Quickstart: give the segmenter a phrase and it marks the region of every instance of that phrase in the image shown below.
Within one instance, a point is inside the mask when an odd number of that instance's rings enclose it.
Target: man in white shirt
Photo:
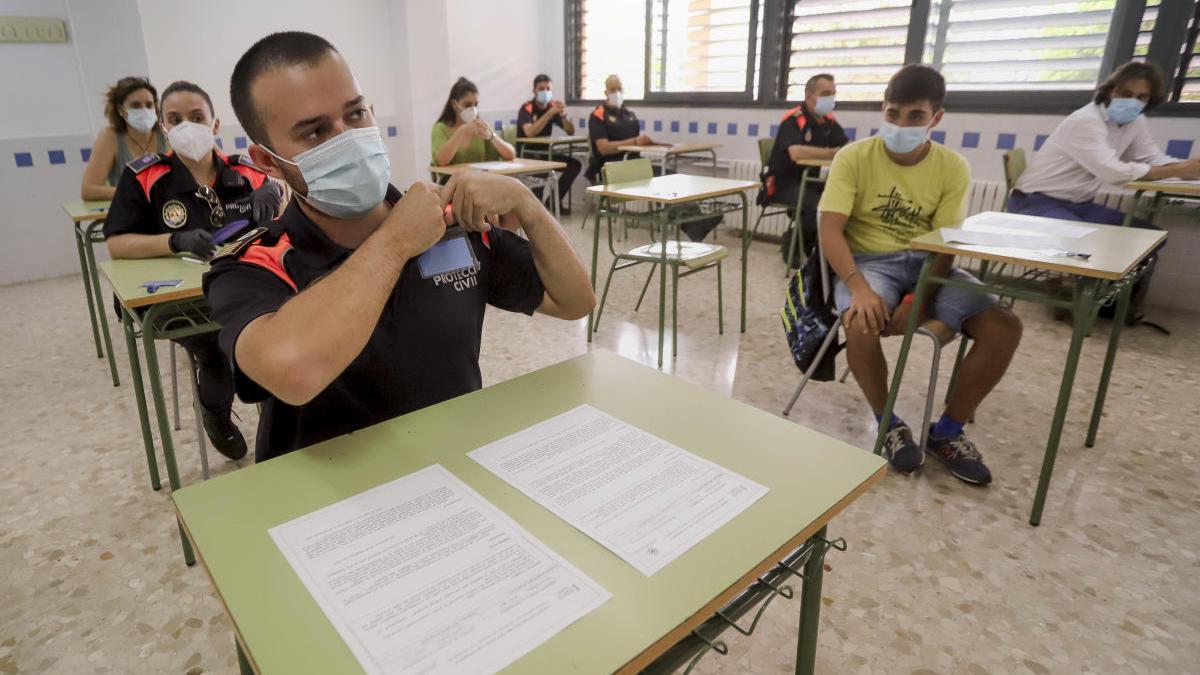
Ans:
[[[1130,62],[1118,67],[1096,91],[1092,102],[1072,113],[1058,125],[1017,182],[1007,206],[1010,212],[1103,224],[1122,224],[1125,215],[1119,211],[1093,202],[1098,192],[1105,187],[1117,187],[1135,180],[1157,180],[1167,178],[1200,179],[1200,159],[1180,160],[1164,154],[1151,138],[1148,123],[1142,112],[1151,110],[1164,100],[1164,84],[1158,66],[1148,63]]]

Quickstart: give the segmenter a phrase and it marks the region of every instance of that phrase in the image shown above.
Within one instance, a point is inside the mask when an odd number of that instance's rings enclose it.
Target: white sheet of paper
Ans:
[[[581,406],[468,453],[474,460],[616,554],[649,577],[728,522],[768,492],[767,488],[628,424],[589,405]]]
[[[478,162],[468,165],[472,168],[484,171],[495,171],[522,167],[523,163],[512,161],[489,161],[487,162]]]
[[[990,231],[970,230],[950,228],[941,228],[941,233],[944,241],[966,244],[1029,250],[1054,249],[1065,249],[1071,247],[1062,238],[1034,235],[1013,234]]]
[[[1173,177],[1162,179],[1153,182],[1175,183],[1173,184],[1193,185],[1200,186],[1200,180],[1185,179]]]
[[[963,229],[974,231],[1031,236],[1036,235],[1072,239],[1081,238],[1094,232],[1095,228],[1080,224],[1075,224],[1059,220],[1027,215],[995,212],[982,212],[964,220]]]
[[[608,600],[611,594],[540,542],[442,466],[436,464],[270,529],[271,537],[367,673],[495,673]]]

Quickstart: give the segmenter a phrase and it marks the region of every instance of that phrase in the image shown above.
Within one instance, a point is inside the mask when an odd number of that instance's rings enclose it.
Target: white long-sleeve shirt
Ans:
[[[1153,167],[1182,161],[1165,154],[1152,140],[1145,115],[1139,115],[1134,121],[1122,126],[1110,121],[1105,105],[1090,103],[1067,116],[1047,139],[1016,183],[1015,188],[1026,193],[1038,192],[1057,198],[1075,202],[1091,201],[1102,188],[1121,185],[1142,177]]]

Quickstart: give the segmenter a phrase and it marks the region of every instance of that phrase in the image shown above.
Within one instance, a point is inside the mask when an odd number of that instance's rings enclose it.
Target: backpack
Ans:
[[[793,275],[789,284],[784,306],[780,313],[787,342],[795,364],[801,372],[807,372],[830,331],[836,329],[837,318],[827,300],[821,280],[819,256],[810,256],[799,273]],[[833,342],[812,374],[811,379],[825,382],[834,380],[836,376],[835,356],[844,347],[844,343]]]

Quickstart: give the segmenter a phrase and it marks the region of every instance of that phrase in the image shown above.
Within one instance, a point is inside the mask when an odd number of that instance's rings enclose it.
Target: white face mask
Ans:
[[[167,135],[172,149],[181,155],[193,161],[200,161],[211,153],[214,143],[213,127],[189,121],[185,121],[176,125],[169,130]]]
[[[473,107],[464,108],[459,112],[459,116],[462,122],[468,124],[472,123],[477,118],[478,114],[477,106],[471,106]]]
[[[620,91],[615,91],[607,95],[607,102],[610,107],[619,108],[623,105],[623,93]]]
[[[390,173],[390,163],[387,150],[378,128],[374,126],[349,130],[288,160],[283,159],[264,146],[265,150],[278,160],[297,167],[307,186],[307,194],[301,197],[319,211],[334,218],[347,219],[362,217],[385,199]]]
[[[144,132],[150,131],[157,122],[157,115],[154,109],[150,108],[134,108],[125,110],[125,120],[129,126],[139,131]]]

